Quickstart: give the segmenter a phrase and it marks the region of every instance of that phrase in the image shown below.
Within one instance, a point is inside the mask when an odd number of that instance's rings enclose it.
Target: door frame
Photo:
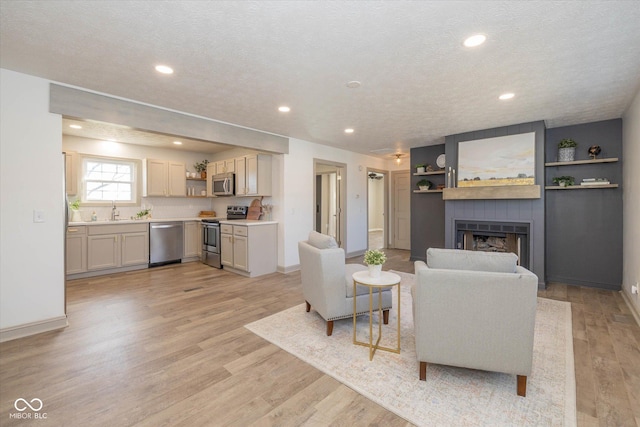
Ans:
[[[367,249],[368,247],[369,219],[369,190],[370,180],[368,176],[370,172],[378,173],[383,175],[383,184],[384,182],[383,191],[384,191],[383,198],[383,248],[389,248],[389,229],[390,225],[389,218],[389,172],[386,170],[367,167],[366,171],[367,181],[367,200],[366,198],[367,214],[366,228],[367,234]]]
[[[338,211],[337,218],[338,224],[336,228],[338,240],[336,239],[339,247],[346,249],[347,236],[346,234],[347,190],[347,184],[346,180],[347,174],[347,164],[318,158],[313,158],[313,211],[314,215],[313,222],[315,228],[317,214],[316,209],[317,188],[316,190],[316,175],[326,173],[325,167],[335,168],[335,172],[338,172],[337,198],[336,202]]]

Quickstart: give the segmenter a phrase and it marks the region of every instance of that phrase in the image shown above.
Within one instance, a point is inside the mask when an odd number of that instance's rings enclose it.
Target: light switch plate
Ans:
[[[44,217],[44,212],[40,210],[34,210],[33,213],[33,222],[36,223],[41,223],[45,222]]]

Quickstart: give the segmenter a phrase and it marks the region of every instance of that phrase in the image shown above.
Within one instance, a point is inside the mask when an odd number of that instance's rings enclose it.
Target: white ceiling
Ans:
[[[0,1],[0,63],[1,67],[96,91],[264,131],[369,154],[374,150],[405,153],[412,147],[443,143],[445,135],[545,119],[548,128],[621,117],[640,85],[640,1],[411,1],[164,1]],[[462,47],[463,38],[478,32],[488,35],[486,44],[474,49]],[[156,64],[167,64],[176,70],[170,77],[153,71]],[[503,92],[515,92],[515,98],[506,102],[496,99]],[[346,88],[351,79],[363,82],[358,89]],[[287,114],[279,113],[276,107],[285,104],[293,109]],[[342,131],[349,126],[356,130],[349,136]]]

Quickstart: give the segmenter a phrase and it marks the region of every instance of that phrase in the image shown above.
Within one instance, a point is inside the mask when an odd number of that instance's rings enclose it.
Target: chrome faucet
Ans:
[[[115,221],[117,216],[118,217],[119,217],[119,213],[116,213],[116,210],[115,201],[112,200],[111,220],[111,221]]]

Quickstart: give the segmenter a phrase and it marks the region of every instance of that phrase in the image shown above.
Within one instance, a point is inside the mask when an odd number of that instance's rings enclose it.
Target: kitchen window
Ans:
[[[137,203],[137,196],[139,161],[128,159],[123,159],[109,158],[93,156],[94,157],[85,156],[82,160],[82,202],[89,204],[102,204],[101,202]]]

